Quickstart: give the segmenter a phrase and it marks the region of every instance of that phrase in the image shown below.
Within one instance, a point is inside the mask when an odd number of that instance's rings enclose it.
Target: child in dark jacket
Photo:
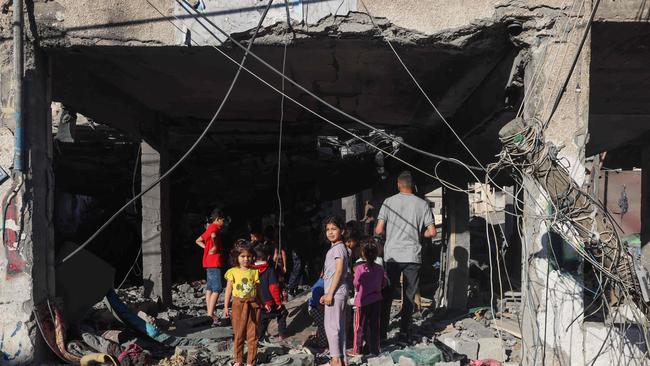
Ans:
[[[256,257],[256,261],[253,268],[258,269],[260,282],[259,288],[260,296],[264,304],[270,306],[271,310],[267,312],[262,311],[260,325],[258,328],[258,338],[261,340],[269,340],[266,336],[269,324],[272,319],[276,319],[278,323],[278,332],[281,339],[286,338],[286,320],[288,313],[282,302],[282,298],[279,283],[274,268],[268,261],[270,256],[271,248],[266,245],[259,245],[255,247]]]

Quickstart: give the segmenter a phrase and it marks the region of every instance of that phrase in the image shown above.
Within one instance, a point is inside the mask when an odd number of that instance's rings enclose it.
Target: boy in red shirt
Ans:
[[[223,265],[222,253],[223,249],[220,234],[221,229],[225,221],[225,215],[221,209],[215,208],[210,217],[211,222],[207,227],[205,232],[194,242],[204,250],[202,263],[207,272],[206,295],[206,299],[207,315],[213,319],[213,326],[221,325],[219,319],[214,313],[216,305],[223,289],[221,268]]]

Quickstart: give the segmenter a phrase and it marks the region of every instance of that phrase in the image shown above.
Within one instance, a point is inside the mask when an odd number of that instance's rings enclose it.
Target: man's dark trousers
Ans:
[[[296,291],[302,279],[302,262],[300,256],[296,252],[292,250],[291,253],[292,263],[292,267],[289,279],[288,286],[288,290],[292,293]]]
[[[383,293],[383,298],[380,331],[382,340],[387,338],[388,327],[390,320],[390,312],[393,299],[395,296],[399,297],[397,290],[400,286],[400,274],[403,274],[403,287],[404,296],[401,315],[400,330],[402,334],[410,334],[410,325],[412,321],[412,317],[415,307],[415,296],[419,287],[419,277],[420,263],[402,263],[389,261],[384,265],[389,279],[389,285]]]

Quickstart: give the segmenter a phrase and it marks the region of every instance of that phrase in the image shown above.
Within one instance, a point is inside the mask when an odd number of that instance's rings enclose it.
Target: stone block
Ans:
[[[503,342],[501,339],[493,338],[482,338],[478,340],[479,346],[478,359],[493,359],[502,362],[506,361],[506,354]]]
[[[379,356],[381,357],[377,357],[368,359],[368,363],[367,361],[368,366],[393,366],[394,364],[391,357],[389,356]]]
[[[466,355],[470,359],[479,359],[479,343],[475,341],[468,340],[458,337],[441,337],[439,340],[446,345],[451,348],[456,352],[460,354]]]
[[[398,365],[401,366],[416,366],[416,365],[415,361],[410,358],[402,356],[400,356],[399,359]]]

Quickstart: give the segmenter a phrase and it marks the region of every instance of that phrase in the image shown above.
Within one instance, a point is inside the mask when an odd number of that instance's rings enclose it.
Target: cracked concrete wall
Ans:
[[[53,298],[54,279],[53,272],[54,248],[52,218],[54,185],[52,167],[52,145],[48,67],[42,53],[34,49],[33,43],[25,42],[25,71],[23,79],[24,97],[22,110],[24,144],[25,171],[21,178],[17,176],[0,185],[0,201],[2,205],[0,220],[4,225],[3,241],[0,247],[0,313],[4,315],[0,319],[0,365],[39,364],[43,361],[46,347],[39,333],[33,314],[36,304],[43,302],[46,298]],[[15,101],[11,42],[3,42],[0,51],[0,64],[2,68],[0,79],[0,96],[2,111],[0,118],[0,166],[9,173],[13,164],[15,119],[14,106]],[[1,16],[0,29],[5,37],[10,30],[7,26],[11,17]],[[34,39],[28,31],[27,37]]]
[[[174,44],[174,29],[169,21],[173,14],[173,0],[147,0],[163,14],[161,14],[145,1],[121,0],[58,0],[43,2],[35,2],[34,9],[35,16],[41,26],[40,33],[44,41],[54,45],[168,45]]]
[[[494,14],[496,5],[502,2],[497,0],[485,0],[481,1],[471,0],[450,1],[442,0],[409,0],[405,1],[383,0],[363,0],[368,9],[369,13],[376,17],[385,17],[398,26],[427,34],[434,34],[448,29],[464,27],[479,19],[491,18]],[[365,11],[363,6],[359,0],[359,11]]]
[[[547,221],[540,218],[549,215],[550,209],[545,193],[538,190],[539,185],[527,179],[524,184],[526,188],[523,226],[525,241],[522,256],[522,291],[526,300],[523,308],[522,331],[524,338],[523,365],[539,364],[543,356],[549,364],[591,364],[598,353],[605,330],[585,327],[582,265],[576,273],[570,273],[554,268],[556,253],[550,250]],[[574,22],[573,17],[559,16],[552,27],[539,33],[530,43],[530,61],[526,67],[525,89],[530,97],[524,110],[524,115],[529,118],[537,118],[544,122],[550,117],[552,106],[567,75],[586,25],[583,21],[571,32],[566,32]],[[582,185],[586,178],[584,165],[585,149],[588,138],[589,96],[589,71],[591,56],[591,41],[589,36],[581,53],[558,108],[544,133],[547,142],[562,148],[558,155],[578,185]],[[625,334],[611,332],[611,343],[621,347],[606,347],[594,364],[607,365],[615,361],[628,364],[639,358],[639,351],[627,351],[634,342]],[[549,39],[548,34],[556,36]],[[557,34],[566,35],[560,38]]]
[[[7,239],[0,244],[0,314],[4,314],[0,319],[0,364],[23,363],[30,360],[29,355],[34,353],[35,348],[33,322],[30,322],[33,284],[30,272],[32,257],[31,248],[5,244],[15,239],[15,233],[20,232],[13,212],[8,212],[8,217],[4,218],[4,209],[0,209],[0,223],[4,222],[7,235]],[[14,135],[15,125],[14,117],[12,68],[10,55],[4,53],[2,60],[1,92],[0,96],[2,111],[0,118],[0,165],[9,175],[13,166],[15,139]],[[13,189],[13,180],[10,178],[0,185],[0,200],[4,208],[4,198],[8,196]],[[0,238],[4,237],[0,232]]]
[[[538,364],[543,356],[550,364],[585,364],[587,357],[584,352],[585,335],[582,329],[584,303],[583,298],[583,281],[581,273],[570,275],[554,268],[556,254],[551,250],[549,226],[544,220],[541,224],[539,216],[548,215],[549,205],[544,193],[539,191],[536,182],[525,181],[528,192],[525,197],[524,224],[524,235],[527,239],[523,253],[523,292],[526,302],[523,313],[522,330],[527,346],[524,350],[524,364]],[[554,116],[545,132],[546,141],[563,147],[559,155],[570,165],[569,170],[573,179],[581,185],[585,178],[583,162],[587,131],[590,46],[588,41],[581,54],[580,60]],[[530,97],[523,114],[530,118],[535,117],[545,122],[550,115],[552,106],[564,79],[569,73],[572,59],[577,49],[584,26],[569,33],[567,41],[556,43],[554,39],[539,39],[531,45],[531,60],[526,69],[526,90]],[[564,16],[555,25],[555,32],[559,33],[572,20]]]
[[[647,22],[650,18],[650,3],[646,0],[630,0],[626,1],[612,0],[602,0],[595,18],[596,21],[608,21],[623,22],[638,21]]]
[[[267,1],[250,0],[238,0],[229,2],[205,1],[205,9],[199,11],[227,33],[231,34],[244,32],[255,28],[267,4]],[[293,24],[302,24],[308,27],[316,24],[324,18],[333,15],[345,16],[349,13],[357,10],[356,0],[296,0],[288,2],[289,16]],[[182,31],[175,29],[176,39],[176,44],[188,44],[190,39],[200,45],[215,45],[228,39],[224,35],[213,29],[214,33],[218,36],[219,42],[197,22],[191,19],[186,18],[174,21]],[[274,24],[287,22],[287,9],[283,0],[278,0],[273,3],[263,23],[264,28]],[[179,17],[188,17],[188,13],[179,4],[174,7],[174,14]]]
[[[51,45],[182,45],[187,43],[188,37],[200,44],[216,45],[225,38],[218,33],[219,41],[215,40],[185,11],[173,0],[151,0],[143,1],[121,0],[56,0],[52,1],[34,1],[34,11],[40,26],[41,38]],[[451,2],[442,0],[363,0],[374,17],[383,17],[398,27],[429,35],[475,26],[485,22],[494,22],[518,16],[540,17],[571,9],[571,4],[564,0],[463,0]],[[255,27],[267,2],[256,0],[237,0],[229,1],[203,0],[204,7],[199,10],[230,34],[244,32]],[[365,12],[362,0],[288,0],[290,17],[293,22],[307,28],[332,15],[344,16],[352,12]],[[644,0],[625,1],[603,0],[596,19],[600,21],[647,21],[650,17],[650,3]],[[264,23],[265,27],[286,21],[285,2],[278,0],[273,5]]]

